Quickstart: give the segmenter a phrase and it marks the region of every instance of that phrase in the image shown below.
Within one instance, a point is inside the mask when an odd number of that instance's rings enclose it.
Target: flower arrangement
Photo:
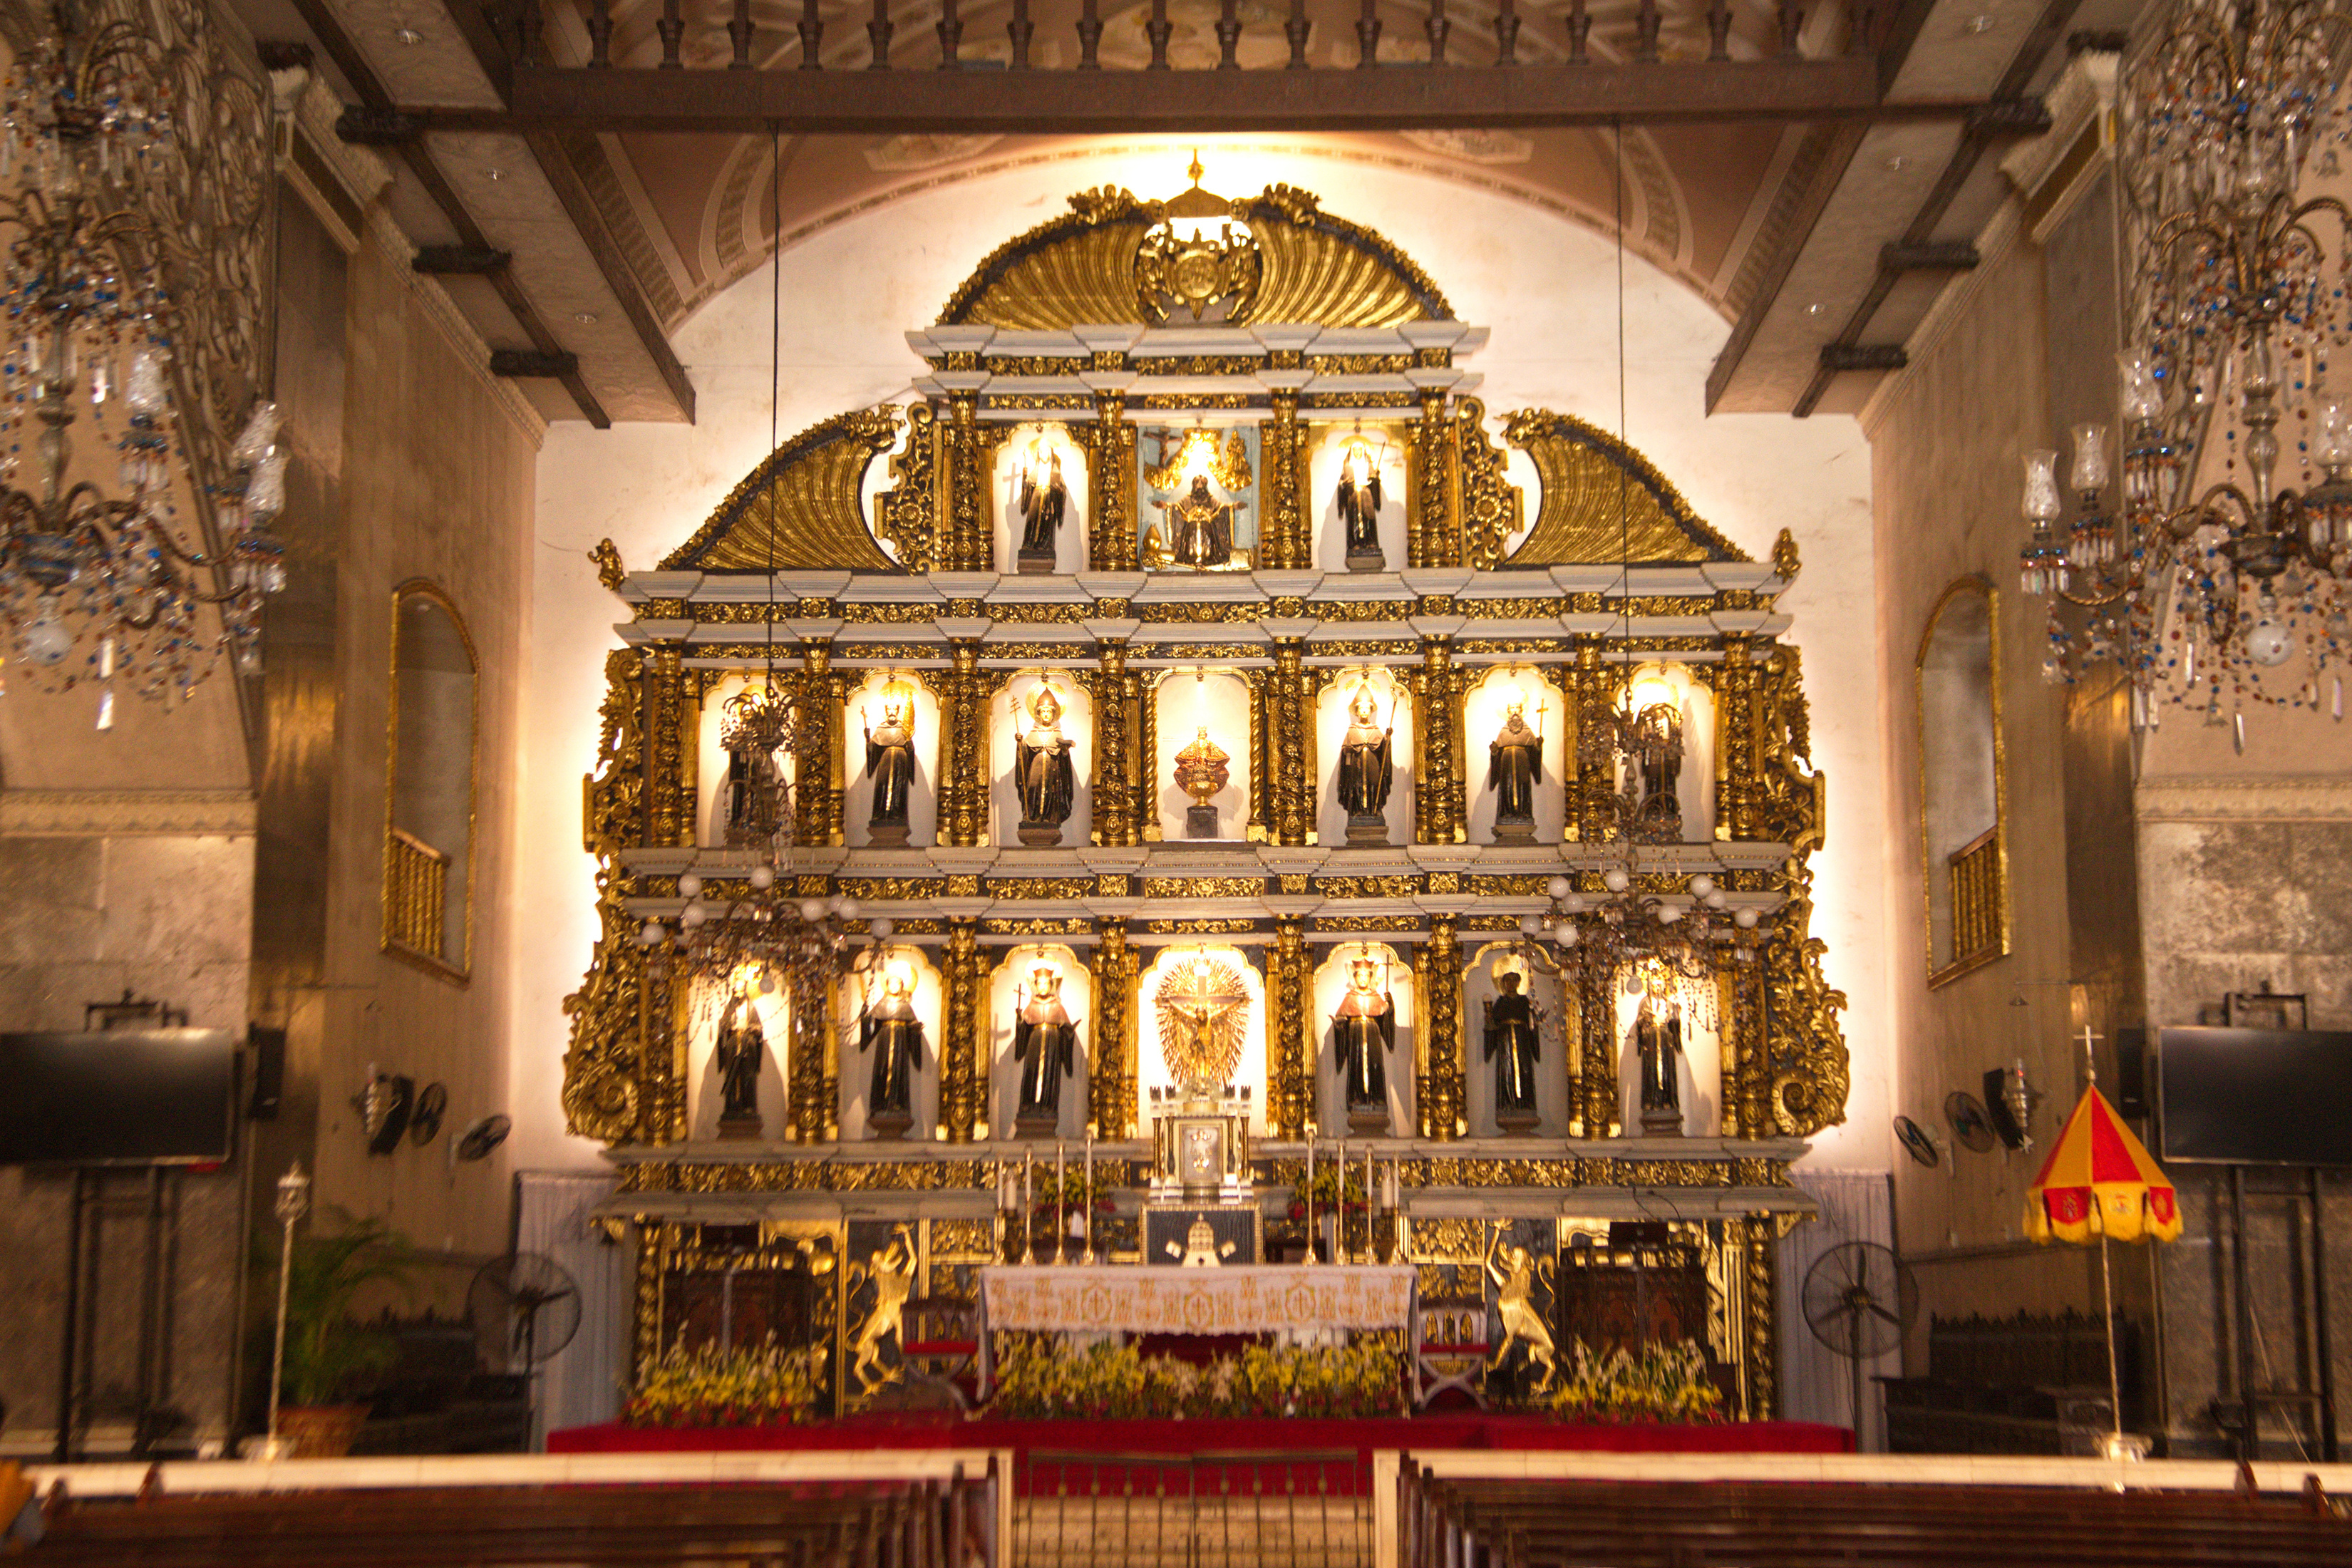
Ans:
[[[1343,1176],[1328,1163],[1318,1165],[1310,1187],[1318,1217],[1342,1211],[1350,1217],[1363,1213],[1365,1206],[1365,1188],[1360,1169],[1352,1164]],[[1294,1220],[1304,1220],[1307,1212],[1304,1195],[1295,1191],[1288,1208],[1288,1216]]]
[[[1672,1344],[1646,1343],[1633,1354],[1620,1347],[1598,1357],[1579,1339],[1549,1398],[1553,1415],[1578,1421],[1710,1423],[1725,1420],[1721,1393],[1710,1377],[1706,1353],[1693,1340]]]
[[[786,1350],[777,1345],[772,1334],[759,1348],[703,1346],[689,1352],[681,1338],[641,1374],[638,1388],[624,1407],[623,1421],[635,1426],[703,1427],[778,1425],[805,1419],[814,1402],[821,1348]]]
[[[1097,1215],[1108,1215],[1114,1209],[1109,1182],[1098,1176],[1090,1187],[1083,1169],[1072,1169],[1065,1173],[1057,1189],[1051,1175],[1045,1175],[1034,1186],[1031,1212],[1037,1218],[1050,1220],[1058,1210],[1071,1215],[1080,1215],[1090,1203]]]
[[[1395,1347],[1372,1340],[1334,1348],[1305,1349],[1252,1345],[1241,1355],[1198,1365],[1168,1356],[1144,1356],[1131,1344],[1099,1342],[1075,1352],[1049,1335],[1001,1335],[994,1413],[1017,1418],[1164,1419],[1190,1416],[1287,1415],[1349,1417],[1402,1414],[1402,1361]]]

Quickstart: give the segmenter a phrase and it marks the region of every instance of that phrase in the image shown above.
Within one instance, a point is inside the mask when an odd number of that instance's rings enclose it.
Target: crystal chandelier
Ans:
[[[111,727],[113,688],[122,682],[143,696],[185,695],[225,648],[248,671],[257,667],[259,607],[283,584],[282,548],[269,527],[283,507],[286,458],[274,405],[254,405],[220,475],[208,484],[191,451],[180,403],[190,383],[174,353],[191,327],[173,283],[201,259],[184,255],[189,237],[152,216],[187,196],[153,188],[185,171],[162,159],[188,116],[173,90],[188,60],[125,18],[82,26],[75,10],[60,3],[0,89],[0,298],[13,337],[0,355],[0,617],[12,639],[14,659],[43,689],[63,690],[88,678],[102,683],[98,726]],[[118,463],[112,488],[78,462],[70,433],[86,406],[92,423],[112,431]],[[264,204],[226,192],[216,205],[257,230]],[[216,544],[185,543],[174,478],[186,473],[196,535]]]
[[[2020,557],[2021,586],[2053,601],[2046,678],[2070,680],[2086,658],[2116,658],[2133,679],[2135,722],[2154,725],[2163,698],[2235,722],[2241,747],[2247,705],[2341,707],[2341,677],[2328,675],[2347,644],[2342,586],[2352,531],[2352,412],[2329,387],[2329,356],[2352,342],[2344,289],[2352,272],[2352,212],[2332,195],[2295,199],[2308,154],[2322,147],[2321,173],[2334,173],[2345,132],[2337,66],[2352,16],[2336,5],[2259,0],[2180,0],[2162,34],[2128,70],[2120,93],[2120,172],[2133,226],[2126,351],[2121,356],[2122,488],[2112,515],[2101,500],[2110,479],[2106,429],[2077,426],[2068,480],[2079,501],[2069,526],[2052,450],[2027,454],[2024,511],[2032,531]],[[2283,455],[2302,469],[2300,491],[2280,469]]]
[[[1759,910],[1745,906],[1726,915],[1727,898],[1711,878],[1702,873],[1689,879],[1689,905],[1641,889],[1629,855],[1627,862],[1607,867],[1599,874],[1603,896],[1596,901],[1578,890],[1569,876],[1554,876],[1547,885],[1548,909],[1520,916],[1519,930],[1530,943],[1547,943],[1556,952],[1559,967],[1577,967],[1594,978],[1608,979],[1630,966],[1658,964],[1682,979],[1710,980],[1726,948],[1735,964],[1753,963],[1763,937]]]

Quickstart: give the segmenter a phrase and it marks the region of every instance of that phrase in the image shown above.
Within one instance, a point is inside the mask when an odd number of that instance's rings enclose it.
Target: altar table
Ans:
[[[1403,1330],[1410,1326],[1416,1271],[1409,1266],[1231,1265],[1210,1268],[1119,1266],[990,1266],[980,1270],[984,1330],[1204,1335],[1244,1335],[1315,1329]]]

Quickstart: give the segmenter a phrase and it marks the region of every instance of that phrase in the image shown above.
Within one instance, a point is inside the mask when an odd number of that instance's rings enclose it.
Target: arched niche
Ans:
[[[1232,670],[1203,668],[1170,671],[1153,689],[1155,746],[1149,795],[1163,838],[1171,843],[1188,841],[1187,813],[1194,800],[1175,782],[1176,758],[1203,732],[1227,756],[1228,783],[1206,803],[1217,809],[1217,840],[1238,841],[1247,837],[1252,796],[1250,689],[1246,679]]]
[[[1062,826],[1059,847],[1079,847],[1090,843],[1093,718],[1090,693],[1058,672],[1024,671],[1010,680],[992,711],[990,721],[990,794],[992,842],[999,846],[1021,847],[1019,829],[1024,816],[1019,796],[1018,742],[1023,733],[1037,724],[1033,703],[1038,690],[1049,689],[1061,710],[1057,723],[1064,737],[1070,741],[1073,784],[1071,811]]]
[[[1401,421],[1338,426],[1321,437],[1308,453],[1308,498],[1314,520],[1314,563],[1324,572],[1349,572],[1346,530],[1339,510],[1339,482],[1351,448],[1361,448],[1368,467],[1378,471],[1382,500],[1377,515],[1377,534],[1383,561],[1379,567],[1363,569],[1395,572],[1404,566],[1410,500],[1406,460],[1408,431]]]
[[[1465,778],[1467,786],[1469,841],[1474,844],[1495,844],[1496,793],[1488,787],[1491,744],[1503,729],[1511,704],[1523,703],[1526,721],[1541,732],[1542,777],[1535,791],[1535,843],[1556,844],[1563,837],[1565,813],[1564,778],[1566,723],[1560,689],[1539,669],[1522,665],[1492,667],[1465,694],[1464,704]]]
[[[1520,993],[1531,997],[1538,1015],[1537,1106],[1538,1123],[1534,1134],[1549,1138],[1569,1136],[1572,1113],[1568,1089],[1579,1033],[1572,1026],[1575,1003],[1558,975],[1530,962],[1523,943],[1489,942],[1477,950],[1465,973],[1463,1025],[1466,1116],[1470,1137],[1493,1137],[1502,1133],[1496,1118],[1495,1064],[1486,1058],[1485,1047],[1487,1005],[1502,993],[1497,977],[1507,969],[1520,975]]]
[[[1684,1136],[1714,1137],[1719,1128],[1722,1099],[1719,1003],[1714,980],[1668,975],[1668,991],[1681,1013],[1680,1058],[1677,1063],[1677,1080]],[[1628,1135],[1639,1136],[1642,1129],[1642,1070],[1635,1023],[1645,995],[1645,977],[1642,966],[1626,965],[1618,972],[1613,984],[1620,1099],[1620,1124]]]
[[[1393,671],[1384,667],[1365,666],[1339,670],[1317,696],[1316,715],[1318,776],[1317,836],[1322,846],[1344,847],[1348,843],[1349,812],[1339,800],[1339,783],[1345,740],[1351,722],[1349,709],[1360,689],[1368,689],[1377,708],[1377,723],[1392,731],[1390,752],[1393,773],[1384,812],[1388,845],[1403,845],[1412,842],[1414,722],[1410,689]]]
[[[789,988],[780,983],[762,993],[757,970],[748,966],[724,986],[708,983],[698,985],[689,1005],[688,1051],[690,1137],[697,1140],[717,1139],[724,1098],[715,1047],[731,999],[741,998],[736,1023],[741,1027],[746,1011],[757,1017],[765,1044],[765,1055],[759,1072],[756,1100],[765,1141],[780,1141],[787,1134],[788,1112],[785,1073],[790,1028]]]
[[[1986,579],[1971,575],[1950,585],[1930,613],[1917,658],[1922,837],[1927,902],[1929,984],[1940,985],[2007,953],[2010,942],[2003,755],[2001,743],[1997,593]]]
[[[989,1118],[993,1137],[1013,1138],[1023,1064],[1013,1057],[1016,1020],[1028,997],[1035,971],[1043,966],[1059,976],[1061,1002],[1072,1018],[1076,1038],[1076,1058],[1072,1074],[1063,1080],[1055,1138],[1076,1140],[1085,1137],[1088,1118],[1087,1095],[1092,1057],[1092,1023],[1096,1008],[1091,973],[1067,945],[1039,943],[1013,948],[989,975],[986,1020],[990,1044]]]
[[[1369,957],[1381,967],[1381,984],[1390,994],[1395,1024],[1395,1044],[1385,1064],[1391,1136],[1410,1136],[1416,1125],[1415,1085],[1417,989],[1410,958],[1384,942],[1350,942],[1335,946],[1313,973],[1311,997],[1312,1017],[1317,1043],[1315,1121],[1326,1134],[1341,1134],[1349,1127],[1345,1090],[1336,1058],[1334,1013],[1349,987],[1352,965],[1359,957]]]
[[[390,737],[383,867],[382,946],[446,977],[464,980],[470,969],[470,904],[478,731],[478,664],[474,646],[453,601],[439,587],[419,579],[394,590],[390,692]]]
[[[845,1142],[870,1139],[869,1101],[875,1056],[862,1047],[862,1023],[867,1007],[883,997],[888,975],[894,971],[908,981],[914,1009],[923,1026],[923,1058],[913,1078],[908,1101],[912,1123],[905,1137],[909,1142],[929,1142],[940,1137],[939,1091],[944,1015],[944,985],[941,974],[920,947],[896,945],[884,950],[873,963],[838,982],[836,1019],[840,1136]]]
[[[996,448],[991,479],[994,559],[998,572],[1012,575],[1021,571],[1018,556],[1023,539],[1024,520],[1021,509],[1024,474],[1034,473],[1042,492],[1057,458],[1065,500],[1060,525],[1055,531],[1054,574],[1067,575],[1084,570],[1088,495],[1087,460],[1083,450],[1060,423],[1019,425]]]
[[[908,847],[924,847],[936,843],[938,754],[941,727],[938,698],[928,684],[908,673],[876,671],[849,691],[845,701],[843,731],[843,776],[845,780],[844,833],[848,847],[872,847],[873,778],[867,767],[866,727],[883,723],[886,703],[895,699],[909,705],[913,717],[916,767],[909,795]]]
[[[1251,1087],[1251,1134],[1265,1136],[1268,1068],[1265,980],[1252,955],[1230,944],[1188,942],[1166,947],[1139,975],[1137,997],[1137,1069],[1138,1102],[1148,1118],[1151,1089],[1172,1088],[1174,1081],[1161,1047],[1162,1029],[1167,1024],[1161,1000],[1162,986],[1170,984],[1179,967],[1204,961],[1234,970],[1244,998],[1241,1016],[1242,1047],[1231,1082]]]
[[[1637,717],[1657,704],[1671,707],[1681,721],[1682,757],[1674,788],[1680,816],[1679,842],[1702,843],[1713,839],[1715,821],[1715,771],[1717,755],[1716,705],[1711,690],[1682,662],[1653,660],[1635,666],[1626,678],[1632,710]],[[1641,768],[1633,759],[1620,758],[1616,781],[1621,795],[1630,783],[1639,787]]]
[[[707,847],[726,847],[728,841],[726,816],[731,757],[722,743],[727,702],[750,687],[765,683],[765,673],[755,671],[729,675],[707,691],[697,718],[696,732],[699,756],[696,776],[698,782],[696,819],[698,843]],[[774,756],[775,764],[788,785],[795,779],[797,758],[789,748]],[[778,683],[781,687],[790,672],[780,672]]]

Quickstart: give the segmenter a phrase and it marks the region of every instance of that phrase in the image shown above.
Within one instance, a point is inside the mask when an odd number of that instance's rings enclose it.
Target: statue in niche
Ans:
[[[1175,782],[1194,802],[1186,812],[1186,837],[1192,839],[1215,839],[1219,833],[1218,810],[1211,802],[1230,782],[1229,755],[1209,738],[1205,724],[1198,727],[1195,740],[1175,754],[1173,772]]]
[[[1233,565],[1233,538],[1234,516],[1246,501],[1220,501],[1211,489],[1207,474],[1195,472],[1186,493],[1173,500],[1157,500],[1153,502],[1166,513],[1168,555],[1172,565],[1202,569],[1221,569]]]
[[[1370,445],[1360,438],[1348,442],[1336,494],[1336,506],[1344,531],[1346,567],[1351,572],[1376,572],[1383,570],[1386,563],[1378,534],[1378,521],[1382,503],[1382,489],[1378,462]]]
[[[1052,1136],[1057,1125],[1063,1079],[1076,1069],[1076,1027],[1061,998],[1063,977],[1059,970],[1042,962],[1034,967],[1027,985],[1016,989],[1013,1057],[1022,1066],[1015,1121],[1017,1132],[1025,1136]]]
[[[1016,740],[1015,786],[1022,814],[1017,831],[1021,843],[1032,847],[1055,847],[1061,843],[1063,827],[1073,809],[1075,781],[1072,755],[1075,742],[1060,729],[1061,705],[1049,686],[1041,681],[1028,700],[1029,724]],[[1014,699],[1016,719],[1022,705]]]
[[[773,838],[789,809],[789,794],[776,752],[784,736],[782,697],[764,687],[750,688],[727,701],[723,712],[719,741],[730,760],[720,804],[724,841],[730,847],[764,846]]]
[[[720,1079],[722,1107],[718,1128],[719,1138],[729,1140],[758,1140],[763,1127],[758,1109],[758,1084],[766,1058],[764,1034],[756,1006],[747,994],[739,991],[730,996],[719,1023],[714,1054]]]
[[[1521,991],[1523,977],[1516,969],[1504,969],[1495,976],[1499,994],[1485,1002],[1483,1059],[1492,1064],[1496,1123],[1506,1134],[1520,1135],[1534,1131],[1538,1122],[1535,1074],[1539,1054],[1538,1021],[1531,999]]]
[[[1021,574],[1053,574],[1056,563],[1056,535],[1066,512],[1068,495],[1063,477],[1058,447],[1045,453],[1042,475],[1038,468],[1039,448],[1034,445],[1017,477],[1016,510],[1022,523],[1022,537],[1016,558],[1016,570]]]
[[[1643,842],[1680,843],[1683,831],[1682,812],[1677,795],[1679,772],[1684,755],[1682,714],[1673,703],[1659,700],[1643,708],[1633,721],[1633,763],[1640,797],[1633,814],[1636,838]]]
[[[1494,832],[1496,844],[1528,844],[1535,841],[1535,790],[1542,780],[1542,737],[1539,728],[1532,729],[1527,723],[1525,697],[1514,697],[1507,707],[1505,723],[1491,743],[1487,787],[1497,795]],[[1538,705],[1538,725],[1545,707]]]
[[[860,1050],[873,1053],[868,1101],[868,1123],[878,1137],[901,1137],[912,1124],[911,1096],[913,1079],[924,1065],[923,1025],[914,1010],[909,981],[895,969],[886,975],[882,998],[868,1005],[861,1022]]]
[[[1652,965],[1644,973],[1645,994],[1633,1025],[1640,1066],[1642,1127],[1645,1136],[1679,1136],[1683,1130],[1677,1068],[1683,1053],[1681,1007],[1673,992],[1671,978],[1663,967]]]
[[[1369,952],[1361,952],[1350,962],[1349,987],[1332,1014],[1335,1066],[1342,1077],[1349,1130],[1360,1134],[1379,1134],[1390,1130],[1385,1059],[1394,1045],[1395,1021],[1391,999],[1381,981],[1381,967]]]
[[[1349,701],[1349,722],[1342,746],[1338,778],[1338,797],[1349,814],[1347,841],[1349,846],[1380,846],[1389,842],[1385,808],[1391,788],[1393,771],[1391,749],[1394,707],[1392,699],[1387,725],[1378,725],[1375,698],[1368,681],[1360,681]]]
[[[868,826],[870,842],[877,846],[897,847],[908,844],[910,798],[915,772],[914,731],[910,700],[900,688],[894,687],[884,694],[882,725],[872,725],[863,706],[859,710],[866,748],[866,769],[873,786]]]

